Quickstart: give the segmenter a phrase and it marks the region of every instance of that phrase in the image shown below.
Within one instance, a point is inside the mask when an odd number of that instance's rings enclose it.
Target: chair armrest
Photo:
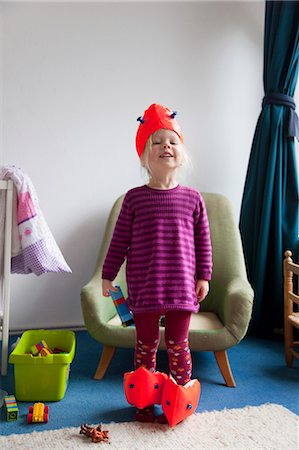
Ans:
[[[238,342],[243,338],[246,333],[251,318],[254,295],[254,293],[247,279],[238,277],[231,280],[228,284],[224,294],[224,299],[221,313],[219,310],[219,315],[225,326]]]
[[[102,284],[101,279],[96,273],[87,284],[82,288],[81,293],[81,306],[84,318],[85,325],[89,331],[96,330],[101,326],[109,321],[113,317],[115,316],[116,312],[112,299],[109,297],[104,297],[102,294]]]

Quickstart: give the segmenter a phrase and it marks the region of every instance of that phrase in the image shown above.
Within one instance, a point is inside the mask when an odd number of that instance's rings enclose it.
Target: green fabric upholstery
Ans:
[[[253,299],[253,291],[247,279],[242,247],[239,231],[235,221],[231,204],[224,196],[212,193],[203,193],[210,224],[213,253],[213,276],[210,286],[210,293],[203,303],[201,311],[197,314],[193,314],[189,336],[190,346],[193,351],[223,351],[237,344],[244,336],[247,330],[251,316]],[[116,317],[116,310],[111,299],[103,297],[101,291],[101,274],[102,266],[123,199],[123,195],[115,203],[111,211],[107,224],[97,262],[95,272],[90,281],[82,288],[81,297],[81,303],[84,320],[87,329],[91,336],[105,346],[135,348],[135,327],[123,328]],[[122,267],[116,281],[126,295],[125,268]],[[161,337],[160,348],[165,349],[163,328],[161,328]]]

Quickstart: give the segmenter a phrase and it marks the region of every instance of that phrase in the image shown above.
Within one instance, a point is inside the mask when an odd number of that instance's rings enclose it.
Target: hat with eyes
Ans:
[[[177,113],[164,106],[160,104],[152,104],[145,110],[144,115],[137,118],[140,123],[137,131],[136,138],[136,147],[139,157],[141,157],[145,147],[147,141],[150,135],[162,128],[171,130],[177,133],[182,143],[183,139],[181,128],[175,118]]]

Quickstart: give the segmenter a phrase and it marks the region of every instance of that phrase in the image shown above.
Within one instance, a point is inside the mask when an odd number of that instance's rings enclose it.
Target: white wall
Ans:
[[[41,207],[55,239],[73,270],[73,274],[12,275],[11,329],[81,325],[80,290],[92,274],[109,209],[115,198],[131,187],[143,183],[134,143],[138,117],[151,102],[161,102],[176,110],[194,166],[184,182],[203,191],[221,192],[231,199],[238,217],[251,143],[263,93],[262,76],[264,2],[224,2],[205,3],[12,3],[2,3],[3,44],[1,108],[3,112],[2,164],[13,164],[23,168],[30,176],[38,192]]]
[[[3,85],[3,4],[0,3],[0,164],[2,163],[3,157],[3,121]]]

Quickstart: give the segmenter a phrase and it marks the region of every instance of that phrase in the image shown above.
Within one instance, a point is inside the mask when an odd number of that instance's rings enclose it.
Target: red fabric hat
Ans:
[[[147,141],[150,135],[162,128],[171,130],[176,132],[182,143],[183,139],[181,129],[178,123],[175,119],[176,112],[170,110],[170,109],[159,104],[152,104],[144,113],[143,117],[139,117],[137,120],[141,123],[140,124],[137,131],[136,138],[136,147],[139,157],[141,157]]]

